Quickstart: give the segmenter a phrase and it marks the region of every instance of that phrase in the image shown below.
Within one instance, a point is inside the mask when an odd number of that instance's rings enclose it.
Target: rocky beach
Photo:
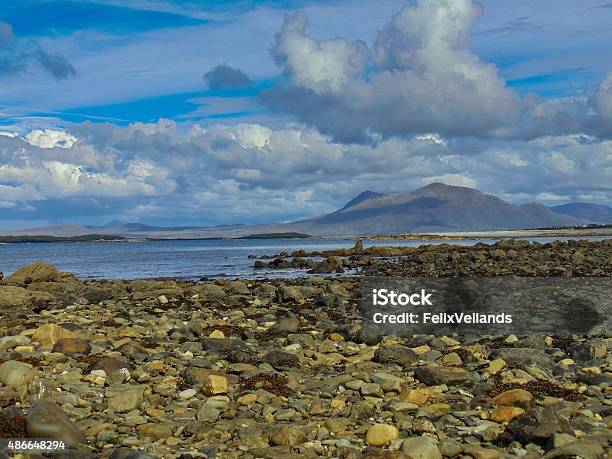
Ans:
[[[362,276],[494,277],[516,275],[526,277],[612,277],[612,240],[555,242],[547,244],[508,240],[491,245],[364,248],[359,242],[351,249],[310,253],[303,251],[255,260],[255,267],[297,268],[309,272],[309,276],[292,279],[178,281],[172,279],[85,281],[41,262],[24,267],[0,281],[0,439],[48,438],[63,441],[72,451],[55,454],[51,457],[134,459],[161,458],[275,458],[322,457],[386,459],[608,458],[612,437],[611,336],[539,336],[416,335],[405,339],[363,325],[358,309]],[[46,457],[19,454],[14,457]]]

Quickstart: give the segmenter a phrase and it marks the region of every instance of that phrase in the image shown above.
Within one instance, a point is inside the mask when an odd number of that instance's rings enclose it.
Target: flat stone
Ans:
[[[105,394],[108,399],[108,409],[118,413],[131,411],[139,408],[143,400],[145,386],[143,385],[116,384],[108,387]]]
[[[44,324],[35,330],[32,336],[32,341],[35,341],[39,343],[44,347],[53,347],[57,341],[63,338],[73,338],[76,336],[73,332],[55,324]]]
[[[433,439],[425,436],[413,437],[407,439],[402,442],[401,451],[412,459],[442,459],[442,455],[438,447]]]
[[[387,424],[377,424],[371,427],[370,427],[366,435],[366,441],[368,445],[375,446],[383,446],[388,444],[394,440],[399,439],[399,430],[394,426]]]
[[[414,372],[417,379],[423,383],[431,386],[444,384],[449,385],[462,385],[470,380],[470,375],[464,368],[446,367],[429,365],[416,368]]]
[[[19,308],[24,308],[29,307],[32,301],[32,297],[29,291],[22,287],[0,285],[0,309]]]
[[[401,379],[397,376],[387,373],[379,372],[373,374],[372,381],[380,386],[384,392],[391,392],[389,391],[399,392],[401,388]]]
[[[57,404],[44,400],[37,400],[30,409],[27,416],[26,427],[26,431],[29,438],[43,438],[64,441],[68,447],[75,447],[81,443],[86,443],[86,437],[74,424],[63,410]]]
[[[28,384],[34,376],[34,372],[33,367],[25,363],[13,360],[9,360],[0,365],[0,382],[7,386],[19,386]]]

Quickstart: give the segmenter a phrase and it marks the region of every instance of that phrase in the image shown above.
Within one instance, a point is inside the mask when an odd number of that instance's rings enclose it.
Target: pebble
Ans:
[[[430,437],[422,436],[420,437],[413,437],[406,439],[402,442],[401,449],[402,452],[412,459],[442,459],[442,455],[435,441]]]

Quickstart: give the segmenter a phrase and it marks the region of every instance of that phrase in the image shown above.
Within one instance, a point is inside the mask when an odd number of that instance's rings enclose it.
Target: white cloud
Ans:
[[[35,129],[26,134],[25,138],[27,142],[34,146],[44,149],[59,148],[69,149],[79,140],[74,136],[64,131],[60,130],[47,129],[41,130]]]
[[[507,86],[495,65],[484,61],[469,48],[469,37],[482,12],[481,5],[472,0],[418,0],[401,9],[379,32],[370,48],[360,41],[350,42],[344,39],[316,40],[306,35],[307,19],[303,13],[285,19],[272,50],[272,55],[288,78],[287,85],[271,89],[262,98],[270,107],[295,115],[302,121],[343,142],[371,142],[383,137],[437,134],[446,137],[466,136],[507,139],[531,139],[539,136],[589,132],[599,135],[609,135],[612,131],[608,120],[612,115],[611,76],[602,84],[594,98],[580,97],[547,100],[531,94],[520,97]]]

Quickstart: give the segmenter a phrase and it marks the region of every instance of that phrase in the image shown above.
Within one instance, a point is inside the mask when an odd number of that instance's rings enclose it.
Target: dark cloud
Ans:
[[[34,64],[40,66],[43,70],[54,78],[59,80],[69,78],[76,75],[76,70],[70,62],[62,55],[48,52],[37,42],[33,40],[20,40],[15,37],[11,24],[0,22],[0,75],[12,75],[23,74],[27,69],[29,65]]]
[[[239,69],[230,66],[225,64],[222,64],[215,67],[203,76],[205,82],[209,88],[214,90],[229,89],[237,89],[251,87],[252,82],[248,76]]]

